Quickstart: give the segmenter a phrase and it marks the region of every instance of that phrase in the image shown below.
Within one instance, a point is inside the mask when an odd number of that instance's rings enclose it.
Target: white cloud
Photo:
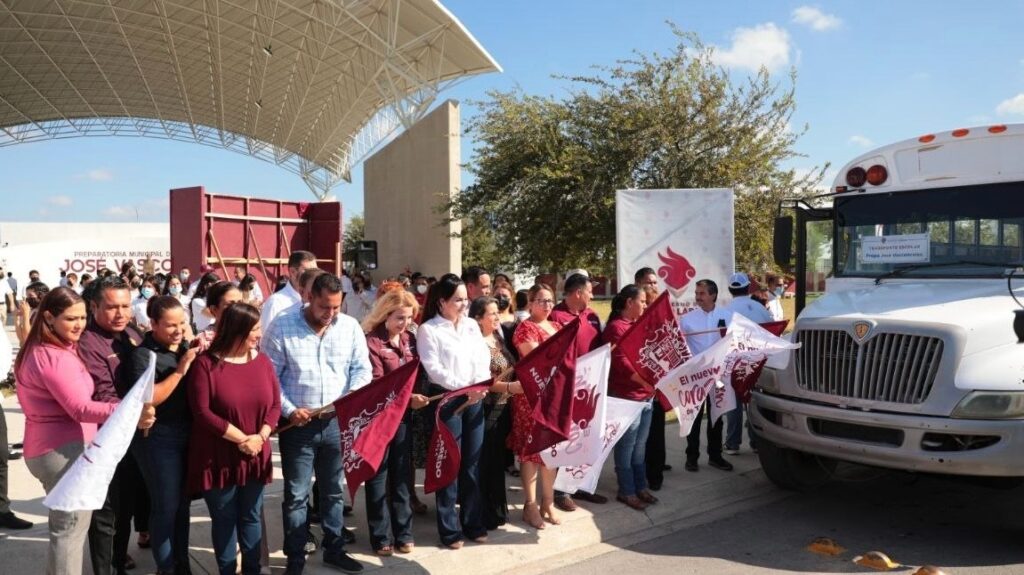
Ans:
[[[73,205],[73,200],[70,196],[64,195],[58,195],[56,196],[52,196],[46,199],[46,203],[53,206],[62,207],[68,207]]]
[[[731,35],[732,44],[728,49],[714,48],[714,60],[720,65],[731,68],[744,68],[757,72],[763,65],[770,73],[789,64],[791,46],[788,32],[772,23],[765,23],[749,28],[737,28]]]
[[[76,179],[84,179],[96,182],[102,182],[114,180],[114,175],[112,171],[104,168],[97,168],[76,176]]]
[[[103,211],[103,214],[107,216],[116,218],[135,217],[136,215],[136,210],[134,207],[126,206],[119,206],[115,205],[110,207]]]
[[[824,13],[816,7],[808,6],[802,6],[795,9],[792,14],[792,18],[794,22],[808,26],[816,31],[825,31],[840,27],[842,23],[841,19],[833,15]]]
[[[868,148],[874,145],[873,141],[866,137],[862,135],[854,135],[849,138],[848,143],[864,148]]]
[[[998,115],[1024,115],[1024,93],[1021,93],[1009,99],[1003,101],[995,108]]]

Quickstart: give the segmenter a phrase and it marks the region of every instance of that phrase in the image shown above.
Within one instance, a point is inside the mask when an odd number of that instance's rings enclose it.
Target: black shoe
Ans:
[[[650,482],[648,486],[650,490],[655,491],[660,491],[662,487],[662,483],[660,482]]]
[[[302,575],[304,568],[304,564],[288,564],[284,572],[284,575]]]
[[[14,443],[9,445],[9,449],[14,450],[19,450],[23,449],[23,443],[17,442],[19,443]]]
[[[325,553],[323,560],[325,564],[336,568],[346,573],[359,573],[363,571],[363,565],[357,561],[348,554],[343,551],[334,553]]]
[[[322,524],[322,519],[320,514],[316,512],[307,512],[307,520],[309,524]]]
[[[7,513],[0,515],[0,529],[9,529],[22,530],[31,528],[34,524],[18,517],[12,512],[8,511]]]
[[[23,455],[21,451],[13,452],[13,451],[8,453],[8,460],[17,460],[21,459]]]
[[[671,471],[673,467],[671,465],[666,464],[662,466],[662,470],[665,471]]]
[[[318,548],[318,541],[314,533],[311,530],[307,532],[307,540],[304,547],[304,552],[308,555],[314,554]]]
[[[578,491],[572,495],[576,499],[597,504],[604,504],[608,503],[608,498],[602,495],[595,493],[592,494],[584,491]]]
[[[724,471],[732,471],[734,467],[732,464],[726,461],[720,457],[717,458],[709,459],[708,465],[714,468]]]
[[[690,472],[695,472],[699,471],[699,467],[697,461],[692,460],[688,460],[685,462],[684,469]]]
[[[350,528],[342,527],[342,538],[343,542],[347,545],[354,544],[356,541],[356,535],[354,531]]]
[[[352,515],[353,513],[353,508],[351,505],[345,504],[343,506],[343,515],[344,517],[348,517]]]

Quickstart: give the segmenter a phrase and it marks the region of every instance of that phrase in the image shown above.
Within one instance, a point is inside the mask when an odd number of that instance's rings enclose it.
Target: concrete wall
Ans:
[[[375,282],[402,272],[406,268],[436,277],[448,272],[461,273],[461,239],[448,236],[461,230],[460,222],[440,225],[442,218],[434,208],[447,202],[461,188],[460,167],[460,114],[458,102],[446,101],[389,144],[364,162],[365,239],[378,241],[379,268],[372,276]]]

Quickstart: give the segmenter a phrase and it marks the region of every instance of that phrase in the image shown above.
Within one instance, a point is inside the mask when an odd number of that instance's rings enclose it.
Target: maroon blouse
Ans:
[[[641,386],[632,380],[632,375],[635,371],[633,367],[620,348],[617,343],[634,322],[620,317],[609,322],[606,326],[602,336],[604,341],[616,347],[612,350],[610,371],[608,383],[608,391],[610,396],[634,401],[643,401],[651,398],[654,394],[649,389]]]
[[[399,347],[392,345],[386,326],[383,322],[367,335],[367,344],[373,379],[379,378],[397,369],[417,357],[416,342],[415,335],[405,330],[399,335]]]
[[[256,456],[244,455],[235,443],[222,437],[231,423],[247,435],[258,434],[264,424],[275,427],[281,414],[279,383],[272,364],[265,354],[260,353],[252,360],[244,364],[216,361],[208,354],[201,355],[194,361],[189,372],[187,392],[194,419],[189,443],[187,486],[188,494],[195,495],[207,490],[258,481],[269,484],[273,475],[270,441],[265,442],[262,452]]]

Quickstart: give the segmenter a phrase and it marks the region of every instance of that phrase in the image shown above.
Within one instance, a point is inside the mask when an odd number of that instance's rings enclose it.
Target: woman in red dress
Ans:
[[[554,480],[557,469],[545,467],[539,453],[529,453],[526,448],[533,420],[531,407],[524,395],[512,396],[513,428],[510,438],[510,447],[519,459],[521,478],[525,496],[523,520],[536,529],[543,529],[545,520],[556,525],[561,523],[553,511],[554,495]],[[523,358],[559,330],[563,325],[548,319],[555,303],[553,290],[545,284],[535,284],[528,292],[528,308],[530,316],[518,325],[513,336],[513,344]],[[541,505],[538,509],[535,492],[538,474],[540,478]]]

